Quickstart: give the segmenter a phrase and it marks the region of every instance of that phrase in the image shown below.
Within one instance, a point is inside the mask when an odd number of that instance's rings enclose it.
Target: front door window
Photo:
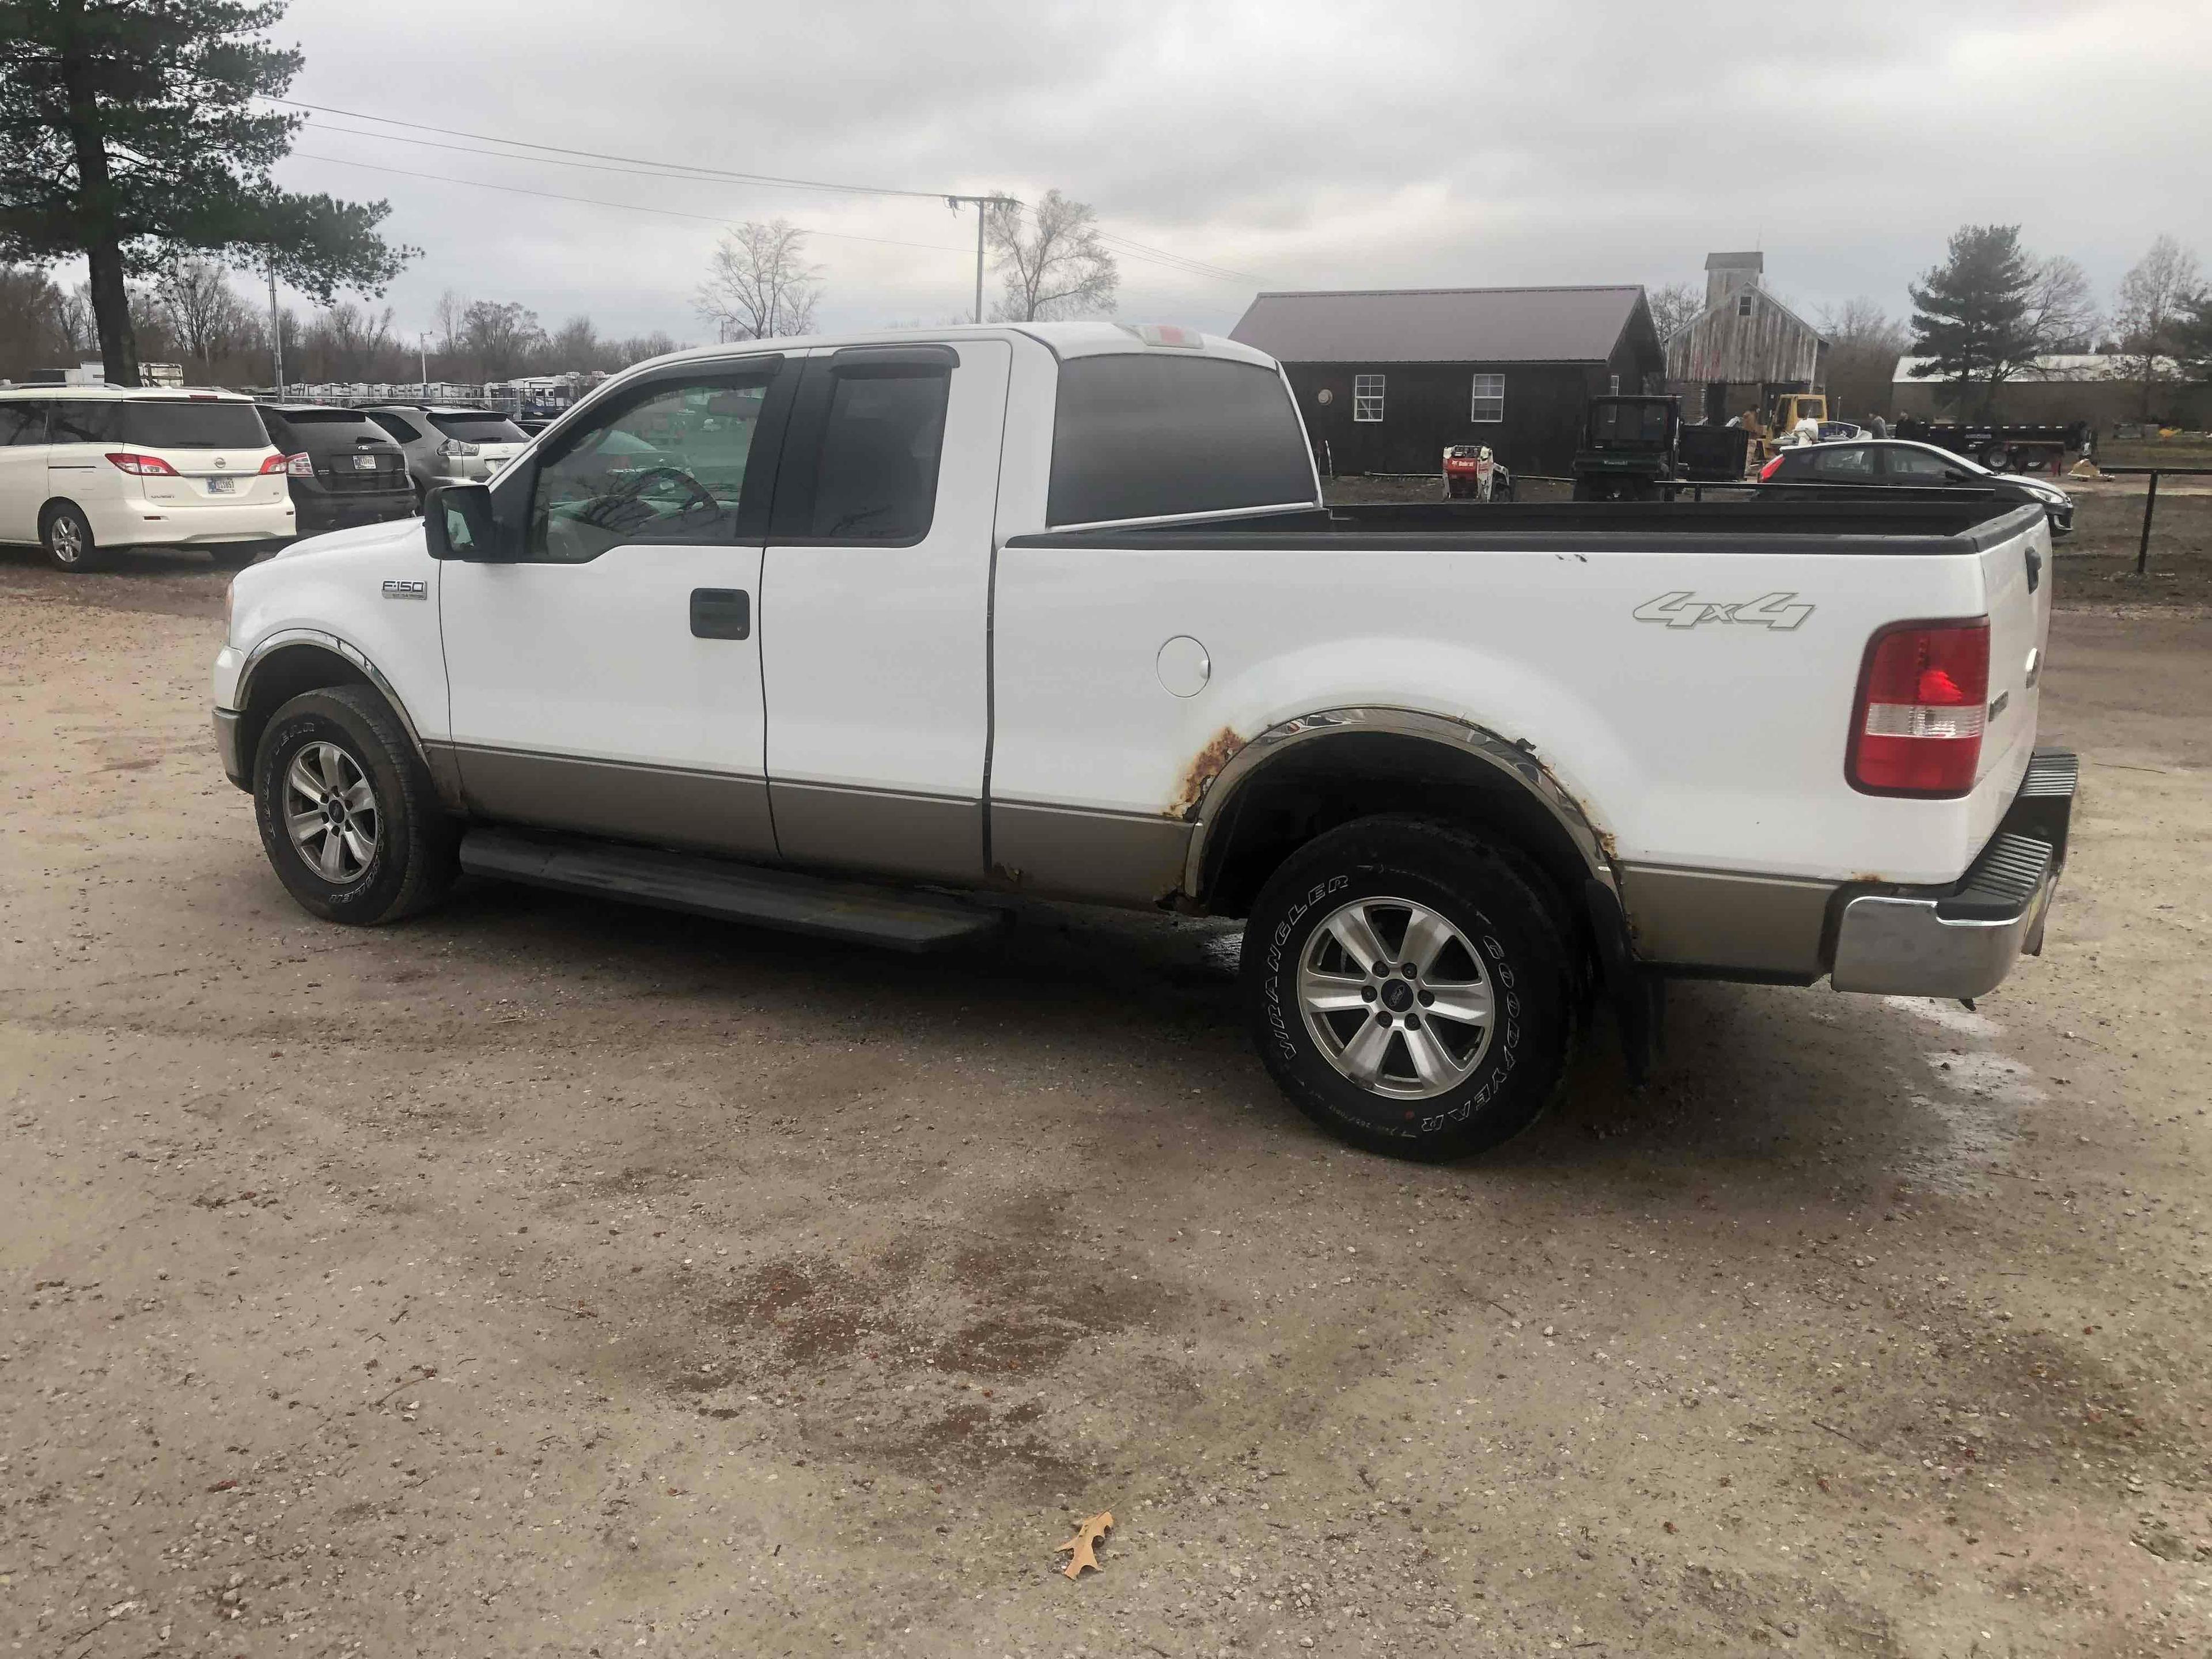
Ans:
[[[526,536],[526,558],[558,563],[586,563],[616,546],[632,544],[732,544],[771,372],[723,375],[649,386],[616,407],[605,420],[563,441],[537,470]]]

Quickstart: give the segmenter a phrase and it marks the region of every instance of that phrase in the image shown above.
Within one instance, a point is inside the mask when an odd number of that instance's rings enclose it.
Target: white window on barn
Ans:
[[[1749,290],[1740,293],[1737,304],[1737,314],[1739,318],[1748,319],[1753,315],[1754,308],[1754,297]]]
[[[1609,395],[1617,395],[1620,392],[1621,386],[1621,380],[1619,374],[1615,374],[1609,376]]]
[[[1355,375],[1353,387],[1353,418],[1356,422],[1381,422],[1383,419],[1385,392],[1385,377],[1380,374]]]
[[[1498,422],[1503,421],[1504,415],[1505,378],[1503,374],[1476,374],[1473,377],[1470,420],[1475,422]]]

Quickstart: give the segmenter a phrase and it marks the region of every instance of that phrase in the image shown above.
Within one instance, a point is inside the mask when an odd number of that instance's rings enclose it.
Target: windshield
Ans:
[[[1663,443],[1667,434],[1668,406],[1663,403],[1601,403],[1592,410],[1591,434],[1594,441],[1601,444],[1610,441]]]
[[[427,418],[434,428],[449,438],[480,443],[526,443],[528,437],[505,416],[495,412],[462,412],[459,413],[430,413]]]
[[[258,410],[250,403],[173,399],[132,401],[125,404],[124,441],[155,449],[269,448],[270,445]]]

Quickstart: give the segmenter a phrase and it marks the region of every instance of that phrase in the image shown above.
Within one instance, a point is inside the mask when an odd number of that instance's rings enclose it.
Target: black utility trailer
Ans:
[[[1891,425],[1891,436],[1932,445],[1970,458],[1994,472],[2017,472],[2046,466],[2054,471],[2061,470],[2068,452],[2088,453],[2093,432],[2086,420],[2066,423],[2014,424],[1984,422],[1936,422],[1905,416]]]
[[[1680,420],[1680,398],[1669,395],[1607,395],[1590,399],[1582,443],[1572,465],[1575,499],[1589,501],[1657,500],[1666,492],[1664,486],[1684,482],[1734,483],[1744,479],[1751,434],[1741,427],[1687,425]]]

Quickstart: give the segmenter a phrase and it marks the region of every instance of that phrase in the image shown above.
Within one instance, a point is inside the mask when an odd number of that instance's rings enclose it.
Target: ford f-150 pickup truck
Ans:
[[[315,537],[237,576],[212,690],[225,772],[253,796],[265,852],[298,902],[333,921],[381,923],[431,903],[462,871],[921,950],[1000,922],[1014,894],[1243,919],[1242,989],[1263,1063],[1300,1108],[1354,1144],[1412,1157],[1460,1156],[1514,1133],[1554,1094],[1578,1018],[1604,1004],[1640,1067],[1667,977],[1681,975],[1969,999],[1991,989],[2040,936],[2066,849],[2074,757],[2033,744],[2051,584],[2045,516],[1969,491],[1871,501],[1325,507],[1293,392],[1271,359],[1192,331],[1083,322],[750,343],[659,358],[609,382],[540,435],[494,480],[435,491],[424,519]]]

